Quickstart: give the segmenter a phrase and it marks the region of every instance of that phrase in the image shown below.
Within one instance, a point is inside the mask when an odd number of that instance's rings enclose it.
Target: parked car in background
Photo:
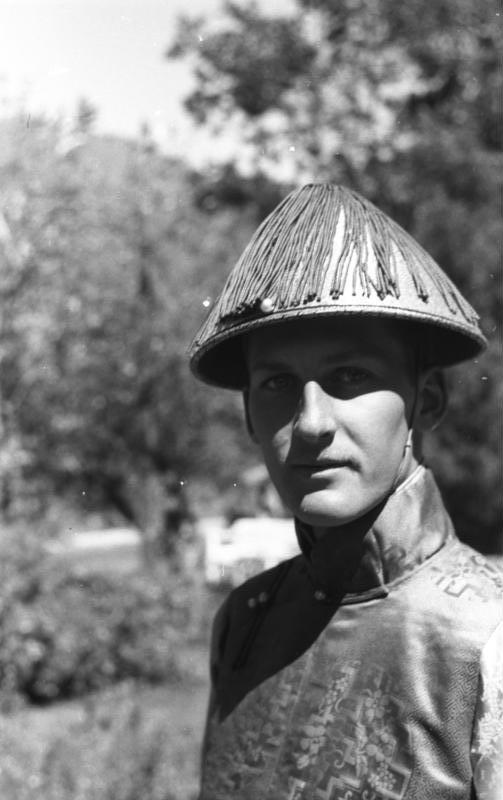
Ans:
[[[205,555],[205,580],[208,585],[215,586],[235,587],[248,578],[274,565],[299,553],[299,549],[292,520],[265,516],[240,518],[228,526],[223,518],[208,518],[200,520],[198,527],[200,535],[204,541]]]

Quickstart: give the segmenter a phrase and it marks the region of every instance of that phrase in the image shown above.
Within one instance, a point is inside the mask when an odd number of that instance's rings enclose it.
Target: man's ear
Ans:
[[[419,400],[416,419],[416,424],[419,431],[424,432],[435,429],[441,422],[446,412],[448,396],[444,374],[440,368],[432,368],[423,373],[420,381],[419,396]]]
[[[244,389],[242,394],[244,407],[245,418],[247,430],[249,435],[253,442],[257,444],[258,442],[251,420],[249,408],[249,393],[247,389]]]

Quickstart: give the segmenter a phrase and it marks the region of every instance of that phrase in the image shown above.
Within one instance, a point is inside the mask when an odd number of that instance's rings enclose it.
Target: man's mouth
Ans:
[[[321,460],[305,461],[297,461],[292,463],[291,466],[295,471],[300,471],[314,473],[346,468],[355,468],[355,462],[351,459],[319,459]]]

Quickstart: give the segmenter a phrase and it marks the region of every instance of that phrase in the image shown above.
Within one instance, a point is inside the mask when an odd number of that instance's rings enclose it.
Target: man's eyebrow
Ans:
[[[279,360],[269,360],[266,358],[261,358],[254,361],[250,360],[250,368],[254,370],[275,371],[283,371],[289,369],[288,365],[286,363]]]
[[[338,361],[355,358],[373,359],[385,356],[386,355],[382,349],[377,346],[374,346],[363,349],[356,346],[341,349],[340,351],[328,353],[321,361],[322,364],[330,364]]]
[[[329,366],[334,363],[349,359],[358,357],[372,359],[383,357],[384,353],[379,347],[373,347],[366,349],[361,349],[357,347],[350,346],[337,351],[327,353],[320,361],[320,366]],[[260,357],[255,360],[250,360],[250,366],[253,370],[278,371],[290,370],[291,366],[287,360],[283,361],[280,358],[276,359],[270,359],[266,357]]]
[[[322,367],[326,367],[341,361],[356,358],[372,360],[385,358],[389,360],[390,354],[382,344],[375,341],[362,344],[363,345],[353,344],[341,345],[340,348],[334,343],[334,349],[323,355],[318,363]],[[287,357],[283,360],[280,355],[270,358],[266,355],[258,354],[256,359],[249,358],[249,367],[255,371],[290,371],[292,367]]]

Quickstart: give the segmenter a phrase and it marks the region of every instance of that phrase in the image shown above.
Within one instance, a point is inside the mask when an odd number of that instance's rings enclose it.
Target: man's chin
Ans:
[[[286,504],[300,521],[310,526],[331,528],[346,525],[359,519],[380,506],[383,501],[387,499],[392,491],[396,472],[392,472],[377,476],[372,473],[354,470],[341,470],[341,476],[337,475],[337,479],[324,480],[320,477],[306,482],[291,483],[284,499]]]
[[[329,528],[340,527],[356,520],[368,513],[379,501],[379,497],[367,497],[364,503],[361,497],[356,498],[347,493],[342,497],[335,497],[333,493],[321,493],[306,494],[297,505],[295,516],[302,522],[312,527],[319,528]]]

